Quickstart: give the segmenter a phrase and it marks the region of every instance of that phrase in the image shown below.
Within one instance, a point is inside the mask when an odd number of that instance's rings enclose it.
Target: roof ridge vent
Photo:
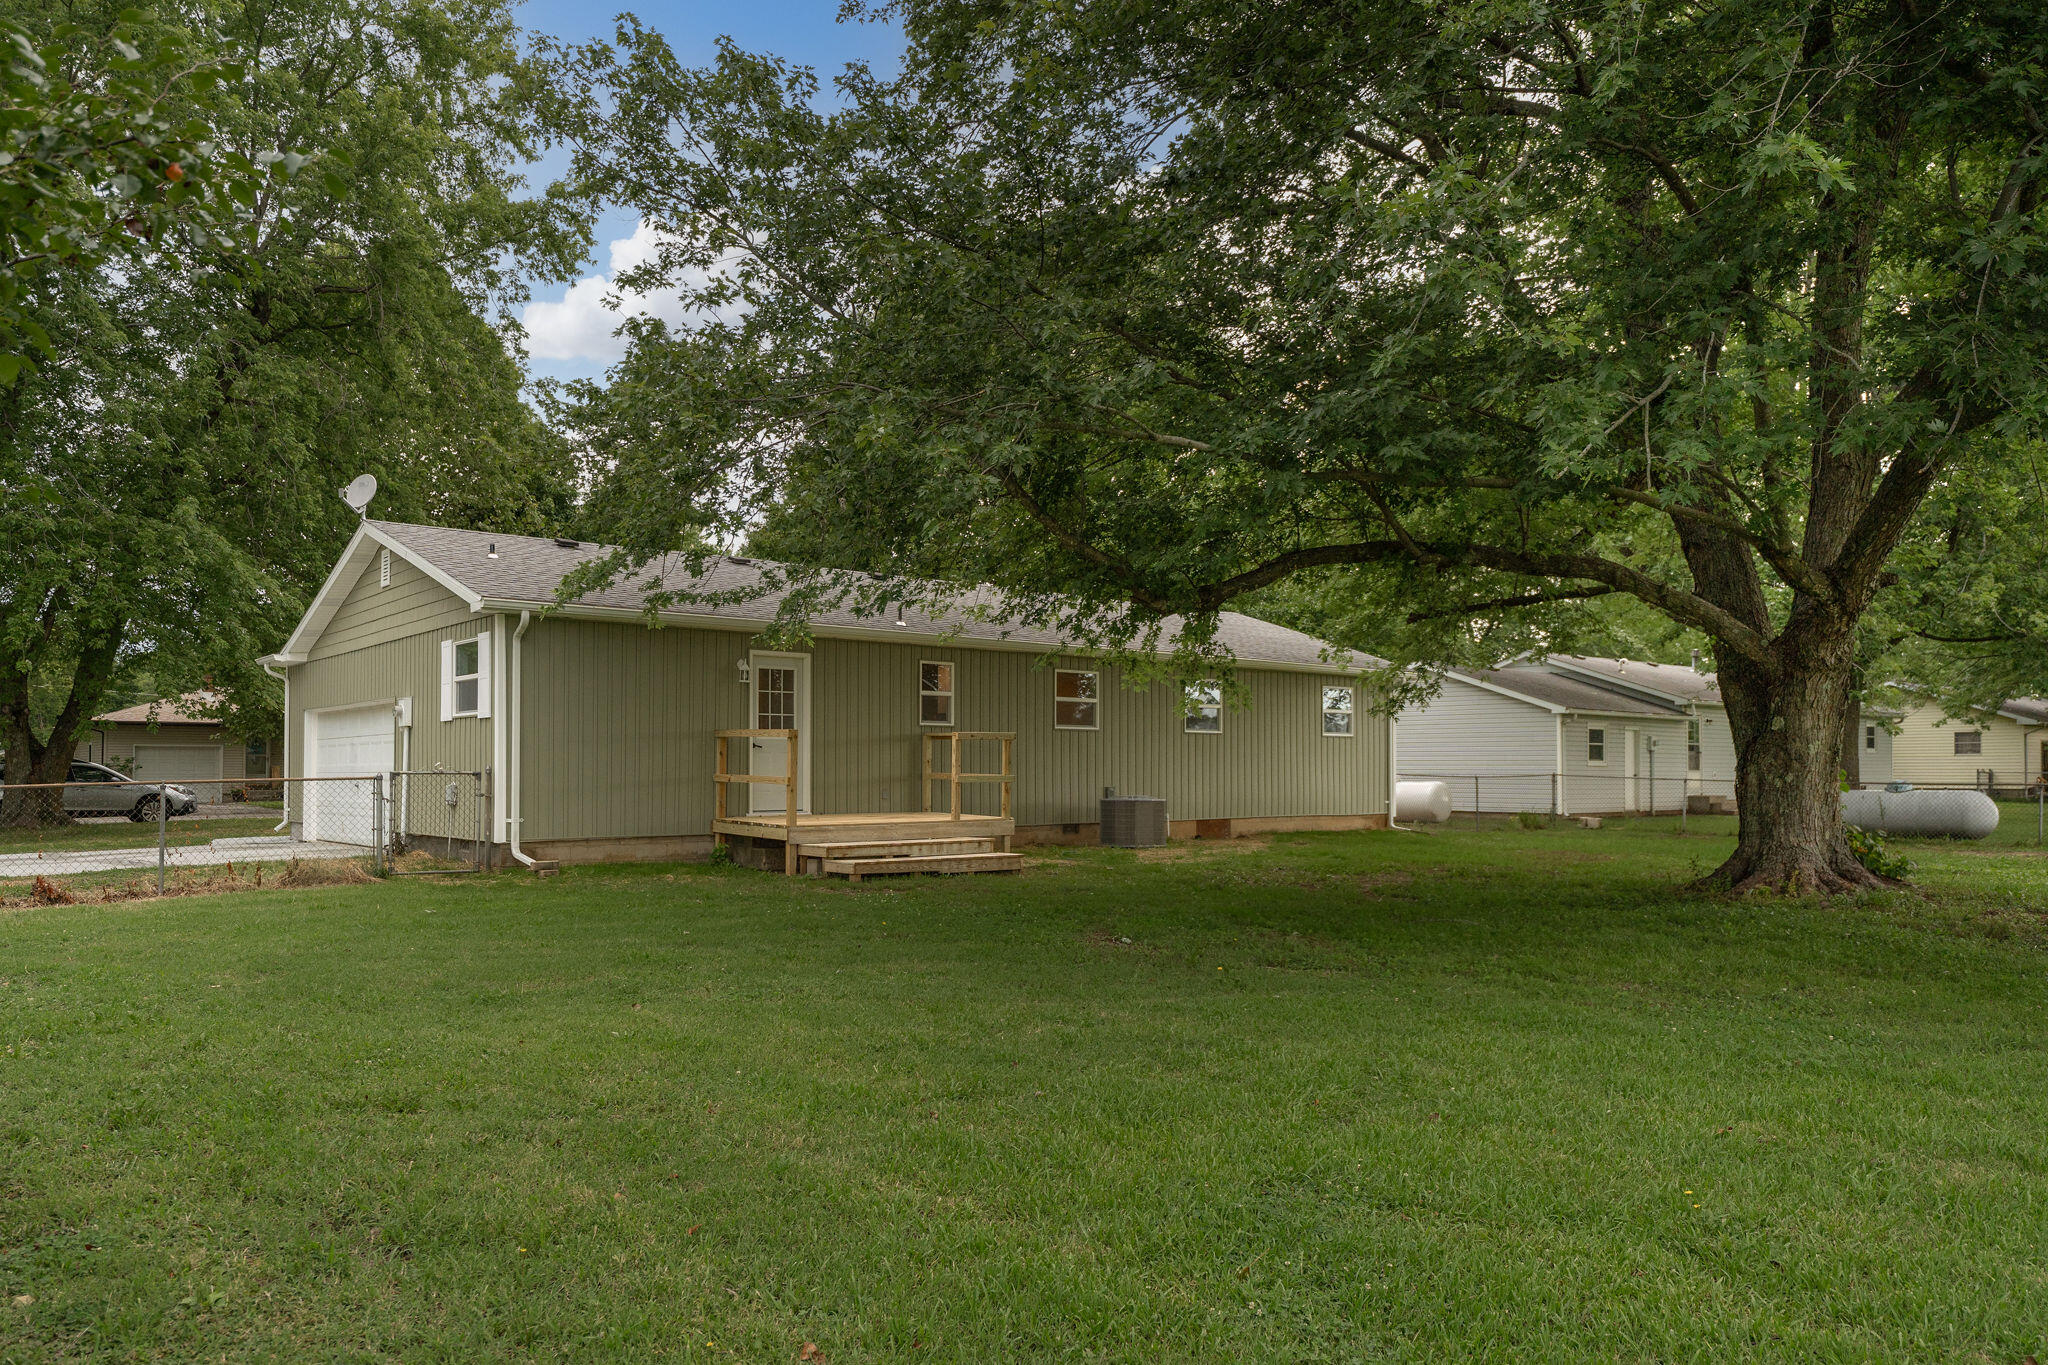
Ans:
[[[565,549],[578,549],[583,548],[582,543],[576,540],[562,537],[556,537],[553,542],[557,547]]]

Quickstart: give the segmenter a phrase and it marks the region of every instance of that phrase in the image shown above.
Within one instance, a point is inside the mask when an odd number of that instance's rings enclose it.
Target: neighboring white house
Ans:
[[[1684,770],[1688,717],[1682,709],[1537,666],[1451,673],[1428,706],[1405,708],[1398,719],[1397,766],[1402,779],[1438,778],[1449,783],[1455,810],[1501,812],[1530,810],[1569,814],[1675,811],[1686,796]]]
[[[2022,788],[2041,782],[2048,767],[2048,698],[2012,699],[1996,711],[1982,710],[1954,718],[1931,702],[1908,706],[1899,721],[1892,776],[1917,785]]]
[[[1500,812],[1544,809],[1561,815],[1669,811],[1688,799],[1693,810],[1729,808],[1735,796],[1735,748],[1715,676],[1690,667],[1621,659],[1558,655],[1487,671],[1460,670],[1447,674],[1441,692],[1426,706],[1405,708],[1398,719],[1397,764],[1402,779],[1440,778],[1450,783],[1455,809]],[[1882,713],[1870,709],[1863,716],[1862,783],[1884,783],[1893,777],[1893,737]]]

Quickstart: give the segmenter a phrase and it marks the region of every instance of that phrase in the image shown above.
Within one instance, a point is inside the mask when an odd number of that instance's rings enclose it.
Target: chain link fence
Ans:
[[[489,790],[484,773],[428,771],[314,778],[137,780],[96,764],[79,762],[66,783],[0,785],[0,904],[116,900],[148,895],[366,880],[373,876],[481,872],[491,862]]]
[[[1397,780],[1402,783],[1442,783],[1448,797],[1447,822],[1483,826],[1538,819],[1675,819],[1680,830],[1690,830],[1700,817],[1733,817],[1737,809],[1736,785],[1732,779],[1708,779],[1696,774],[1677,776],[1585,773],[1457,774],[1403,772]],[[2026,842],[2048,845],[2048,783],[1997,785],[1980,780],[1976,783],[1938,784],[1861,783],[1862,789],[1970,790],[1990,795],[2000,809],[2000,842]],[[1414,812],[1396,809],[1396,822],[1432,821],[1437,817],[1425,807]],[[1699,828],[1719,832],[1724,822],[1710,821]]]

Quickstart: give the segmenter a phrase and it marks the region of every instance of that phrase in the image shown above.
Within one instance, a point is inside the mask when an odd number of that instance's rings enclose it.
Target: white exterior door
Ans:
[[[755,653],[750,656],[754,712],[753,729],[797,729],[797,774],[799,811],[810,810],[809,656],[801,655]],[[749,772],[758,776],[788,777],[791,758],[789,740],[777,737],[755,737],[750,740]],[[787,788],[772,784],[749,784],[749,812],[759,814],[782,814],[787,812]]]
[[[309,714],[306,719],[309,777],[324,779],[348,777],[366,779],[393,769],[395,723],[391,703],[376,704]],[[375,783],[364,781],[315,781],[307,783],[303,801],[306,839],[367,846],[375,842]]]
[[[135,745],[133,774],[137,780],[155,782],[201,782],[209,784],[198,792],[201,799],[216,802],[219,798],[216,784],[223,776],[223,747],[219,745],[139,745]]]

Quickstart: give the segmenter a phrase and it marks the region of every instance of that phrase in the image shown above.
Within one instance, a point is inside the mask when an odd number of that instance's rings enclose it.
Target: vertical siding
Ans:
[[[1995,715],[1958,720],[1946,719],[1940,709],[1932,706],[1915,706],[1900,721],[1900,731],[1893,741],[1892,771],[1896,780],[1933,785],[1968,785],[1974,783],[1980,770],[1993,770],[2001,784],[2017,784],[2036,771],[2037,762],[2028,762],[2021,725],[2009,718]],[[1973,729],[1983,733],[1981,755],[1955,755],[1954,733]]]
[[[821,813],[919,809],[918,664],[927,658],[955,663],[955,722],[959,729],[1016,731],[1015,817],[1023,825],[1090,822],[1102,787],[1166,798],[1172,819],[1378,814],[1386,808],[1387,723],[1360,708],[1353,739],[1321,736],[1320,675],[1246,670],[1250,709],[1227,711],[1220,736],[1184,734],[1177,690],[1159,685],[1129,691],[1115,671],[1102,668],[1101,729],[1063,732],[1053,727],[1053,670],[1020,651],[822,639],[812,647],[812,807]],[[524,645],[523,838],[556,839],[702,834],[712,819],[713,730],[750,725],[751,696],[736,667],[752,645],[744,633],[555,619],[531,627]],[[994,770],[998,747],[989,743],[969,751],[970,770]],[[971,790],[968,810],[994,811],[998,798],[993,785]]]
[[[394,556],[392,589],[379,589],[375,557],[335,620],[349,614],[348,637],[356,647],[335,650],[332,626],[316,643],[308,662],[290,667],[289,709],[285,730],[286,773],[291,777],[305,776],[305,715],[307,711],[412,698],[410,754],[406,754],[393,716],[393,760],[407,762],[412,769],[482,772],[492,766],[491,719],[474,717],[440,720],[440,646],[443,639],[469,639],[492,626],[492,618],[472,614],[459,600],[413,571],[401,596],[385,596],[400,591],[402,562]],[[439,813],[422,802],[411,833],[445,833],[433,820]],[[292,818],[299,816],[296,792],[290,801]]]
[[[393,556],[390,586],[380,586],[378,555],[372,553],[367,566],[309,652],[309,658],[317,661],[404,636],[461,625],[476,619],[464,602],[398,556]]]

